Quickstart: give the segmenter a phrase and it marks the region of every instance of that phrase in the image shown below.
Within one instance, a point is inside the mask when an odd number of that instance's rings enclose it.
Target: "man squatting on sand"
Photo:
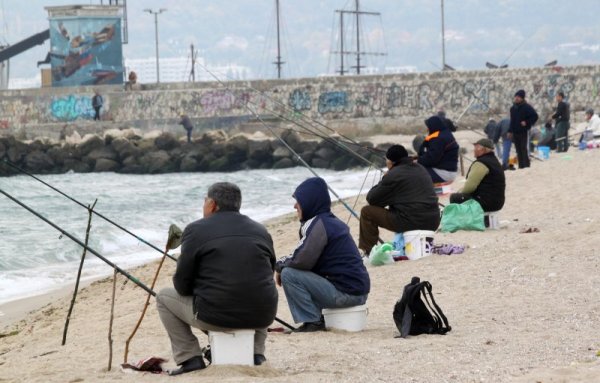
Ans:
[[[350,233],[348,226],[336,217],[331,211],[331,202],[326,182],[321,178],[314,177],[306,180],[299,185],[293,195],[296,201],[294,205],[301,223],[299,244],[290,256],[284,257],[277,262],[275,279],[278,285],[282,285],[295,323],[304,322],[295,332],[311,332],[325,330],[325,325],[321,312],[323,308],[343,308],[365,304],[370,290],[370,281],[368,273],[363,263],[358,249]]]
[[[465,184],[459,193],[455,193],[450,196],[450,203],[462,203],[468,200],[473,199],[477,201],[485,212],[497,211],[503,208],[505,200],[505,190],[506,186],[504,170],[494,153],[494,144],[492,140],[488,139],[481,139],[474,144],[474,151],[476,159],[472,164],[468,171]]]
[[[267,328],[273,321],[277,313],[278,294],[273,277],[273,272],[276,259],[272,239],[264,226],[239,213],[241,205],[241,191],[235,184],[222,182],[213,184],[208,190],[203,207],[203,218],[188,225],[183,232],[181,252],[173,279],[174,288],[166,288],[160,291],[156,297],[159,316],[170,338],[174,360],[181,367],[169,373],[175,375],[206,368],[197,337],[192,333],[191,326],[206,331],[227,331],[233,329],[256,329],[254,341],[254,363],[259,366],[266,360],[264,356]]]
[[[369,205],[362,208],[360,219],[359,247],[365,254],[369,254],[373,246],[377,243],[380,227],[396,232],[404,232],[414,230],[436,230],[440,222],[440,213],[437,198],[430,175],[425,168],[411,159],[403,145],[392,145],[386,153],[386,165],[388,170],[379,183],[369,191],[366,198]]]

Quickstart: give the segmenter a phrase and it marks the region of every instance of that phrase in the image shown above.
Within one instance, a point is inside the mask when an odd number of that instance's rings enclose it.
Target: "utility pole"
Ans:
[[[280,32],[280,7],[279,0],[275,1],[276,8],[276,12],[277,34],[277,54],[276,61],[273,63],[276,65],[277,69],[277,78],[280,79],[281,77],[281,72],[282,66],[284,63],[281,59],[281,55]]]
[[[344,37],[343,39],[344,33],[344,13],[339,11],[340,15],[340,68],[339,73],[342,77],[346,72],[344,66]]]
[[[194,49],[194,45],[192,43],[191,46],[191,68],[189,80],[190,78],[191,82],[195,82],[195,67],[196,57],[196,53]]]
[[[158,11],[154,11],[150,9],[144,9],[144,12],[147,12],[153,15],[154,15],[155,21],[155,39],[156,61],[156,71],[157,81],[155,82],[159,83],[160,81],[159,66],[159,52],[158,31],[158,15],[168,10],[161,7]]]
[[[365,66],[361,64],[361,57],[366,55],[381,56],[385,56],[387,53],[375,52],[366,52],[361,50],[360,39],[360,16],[365,15],[376,16],[380,16],[380,13],[376,12],[369,12],[361,11],[359,0],[355,0],[355,10],[335,10],[335,12],[340,14],[340,51],[332,53],[340,54],[340,69],[338,72],[341,76],[348,72],[344,67],[344,55],[356,55],[356,65],[351,67],[352,68],[356,69],[356,74],[360,76],[361,70]],[[355,16],[356,38],[356,51],[344,51],[344,42],[345,38],[344,23],[344,14],[350,14]]]
[[[442,71],[446,70],[445,48],[445,29],[444,4],[444,0],[441,0],[441,25],[442,45]]]

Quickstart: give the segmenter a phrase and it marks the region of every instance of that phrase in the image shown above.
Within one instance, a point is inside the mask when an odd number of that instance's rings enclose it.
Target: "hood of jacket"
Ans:
[[[430,134],[435,132],[438,131],[446,130],[447,128],[446,124],[444,124],[444,123],[440,117],[436,116],[433,116],[424,121],[428,129]]]
[[[302,211],[302,222],[308,221],[319,214],[330,212],[331,206],[331,201],[326,183],[322,178],[314,177],[304,181],[298,186],[293,195],[300,206]]]

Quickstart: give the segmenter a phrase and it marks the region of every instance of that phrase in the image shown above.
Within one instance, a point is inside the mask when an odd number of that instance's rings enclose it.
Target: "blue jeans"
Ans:
[[[318,322],[321,318],[321,310],[324,308],[342,308],[356,306],[364,304],[367,300],[368,294],[357,296],[344,293],[336,289],[334,285],[326,279],[312,272],[287,267],[282,270],[281,277],[282,284],[288,303],[293,318],[295,323],[306,322]]]
[[[509,158],[511,150],[512,145],[512,141],[509,139],[503,139],[502,142],[502,165],[504,169],[508,168]]]

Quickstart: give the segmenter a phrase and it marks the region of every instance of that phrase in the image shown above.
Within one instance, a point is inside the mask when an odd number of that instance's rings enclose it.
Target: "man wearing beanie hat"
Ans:
[[[555,98],[557,102],[557,106],[555,112],[552,117],[555,121],[555,133],[557,149],[557,152],[564,152],[568,151],[569,146],[568,137],[568,133],[570,126],[570,108],[568,103],[564,101],[565,94],[562,91],[557,93]]]
[[[400,145],[394,145],[386,152],[386,165],[389,170],[383,177],[380,182],[369,191],[366,198],[369,204],[361,209],[360,224],[359,247],[364,253],[368,254],[377,242],[379,235],[379,226],[394,232],[403,232],[413,230],[436,230],[440,221],[440,214],[438,206],[438,199],[435,193],[432,181],[427,171],[420,165],[409,158],[406,149]]]
[[[452,133],[444,121],[437,116],[433,116],[425,121],[429,134],[425,139],[419,150],[418,157],[418,163],[425,167],[430,176],[435,183],[452,181],[456,178],[458,169],[458,157],[459,147]]]
[[[465,185],[459,193],[455,193],[450,196],[450,203],[462,203],[468,200],[473,199],[477,201],[485,212],[496,211],[501,210],[504,205],[505,199],[505,176],[502,166],[494,153],[494,143],[489,139],[484,138],[474,143],[474,151],[476,159],[472,164],[467,174]]]
[[[510,117],[509,138],[514,142],[518,160],[519,168],[526,168],[530,166],[528,147],[529,139],[529,132],[531,128],[538,120],[538,115],[534,108],[525,101],[525,97],[526,95],[524,90],[520,90],[515,93],[513,105],[510,110]]]

